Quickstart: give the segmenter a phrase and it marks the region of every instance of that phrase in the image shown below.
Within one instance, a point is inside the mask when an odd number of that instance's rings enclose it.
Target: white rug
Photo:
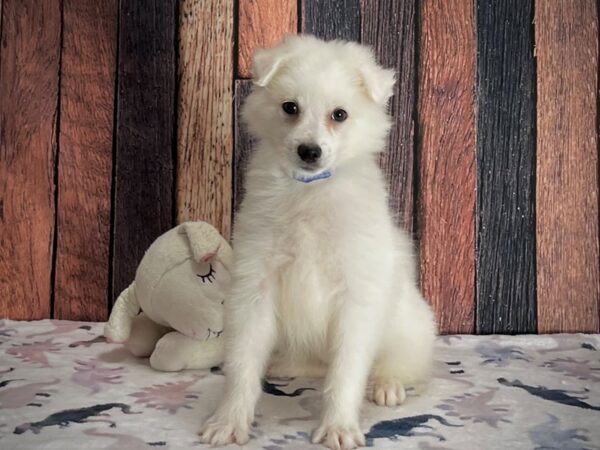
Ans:
[[[17,322],[0,320],[0,448],[8,450],[29,449],[176,449],[203,448],[196,433],[201,423],[217,405],[224,379],[219,370],[208,372],[159,373],[151,369],[146,360],[133,358],[119,345],[106,343],[101,336],[103,324],[60,321]],[[435,376],[425,393],[410,392],[405,404],[396,408],[384,408],[365,402],[362,412],[362,426],[369,446],[382,449],[462,450],[523,449],[600,449],[600,335],[552,335],[548,336],[447,336],[438,340]],[[319,381],[295,379],[266,381],[250,443],[243,448],[269,450],[322,448],[309,443],[308,437],[317,424],[320,408]]]

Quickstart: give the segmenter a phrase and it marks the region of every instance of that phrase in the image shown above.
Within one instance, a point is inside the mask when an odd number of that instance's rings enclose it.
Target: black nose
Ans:
[[[322,152],[321,149],[318,145],[308,144],[302,144],[297,147],[297,152],[301,160],[307,163],[315,163],[320,157]]]

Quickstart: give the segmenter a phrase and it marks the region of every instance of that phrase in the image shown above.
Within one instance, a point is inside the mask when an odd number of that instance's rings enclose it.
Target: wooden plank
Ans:
[[[173,167],[176,83],[176,0],[121,0],[119,16],[118,93],[115,168],[114,221],[112,291],[113,299],[133,280],[136,268],[145,251],[155,238],[173,226],[174,215],[173,200]]]
[[[255,49],[271,47],[277,43],[287,34],[295,34],[297,30],[297,0],[240,0],[239,4],[238,17],[238,49],[237,76],[243,78],[250,78],[253,54]]]
[[[212,223],[226,238],[230,235],[232,195],[232,167],[233,145],[232,139],[233,33],[233,2],[226,0],[211,0],[202,2],[183,0],[180,5],[179,101],[178,109],[177,190],[177,221],[202,220]]]
[[[425,295],[431,302],[436,312],[441,333],[469,333],[474,330],[475,280],[475,254],[474,225],[476,177],[475,168],[475,121],[474,102],[476,45],[473,0],[455,0],[451,9],[442,2],[426,0],[420,4],[420,61],[418,111],[418,123],[420,150],[419,226],[421,235],[421,282]]]
[[[52,256],[53,251],[55,212],[54,179],[55,168],[61,22],[60,1],[4,0],[3,4],[2,19],[0,85],[0,317],[30,320],[50,317]]]
[[[413,159],[414,125],[413,116],[415,97],[415,77],[416,73],[415,56],[416,4],[413,0],[382,0],[378,1],[362,0],[361,5],[362,24],[361,37],[362,42],[373,47],[380,63],[387,67],[394,68],[397,74],[397,82],[394,89],[394,95],[390,102],[390,112],[394,119],[388,142],[388,150],[381,155],[380,163],[388,179],[391,211],[408,232],[412,232],[413,218]]]
[[[57,249],[55,274],[54,319],[106,321],[109,260],[113,125],[116,66],[117,24],[118,0],[63,0],[63,46],[61,64],[61,115],[59,139]]]
[[[492,0],[477,0],[477,36],[478,60],[477,90],[478,94],[477,141],[477,332],[482,333],[535,333],[537,329],[535,291],[535,67],[533,51],[533,0],[510,0],[499,2]]]
[[[597,5],[594,0],[537,2],[535,10],[535,29],[537,64],[537,88],[538,96],[537,119],[537,264],[538,326],[539,332],[599,332],[598,305],[600,290],[598,235],[598,155],[596,122],[597,110],[598,38]]]
[[[326,40],[341,39],[356,41],[360,40],[361,15],[360,0],[301,0],[301,5],[302,15],[301,26],[302,32],[313,34],[318,37]]]
[[[235,80],[235,87],[234,107],[235,111],[234,132],[234,148],[233,181],[233,209],[234,215],[238,210],[244,195],[244,189],[245,171],[252,147],[252,140],[241,119],[241,108],[246,98],[250,93],[252,85],[251,80]]]

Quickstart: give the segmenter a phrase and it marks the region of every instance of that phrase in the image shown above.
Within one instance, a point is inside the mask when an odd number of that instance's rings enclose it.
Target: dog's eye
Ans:
[[[344,110],[340,108],[333,110],[332,117],[331,115],[332,119],[338,122],[342,122],[346,120],[348,116],[348,113]]]
[[[297,104],[296,103],[291,101],[287,101],[282,104],[282,108],[285,113],[289,115],[296,115],[299,113],[299,109]]]

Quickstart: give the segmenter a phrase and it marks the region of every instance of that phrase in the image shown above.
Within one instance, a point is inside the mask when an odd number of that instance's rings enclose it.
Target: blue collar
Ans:
[[[306,176],[296,175],[295,174],[294,179],[303,183],[309,183],[317,180],[329,178],[332,174],[331,174],[330,170],[326,170],[324,171],[312,176]]]

